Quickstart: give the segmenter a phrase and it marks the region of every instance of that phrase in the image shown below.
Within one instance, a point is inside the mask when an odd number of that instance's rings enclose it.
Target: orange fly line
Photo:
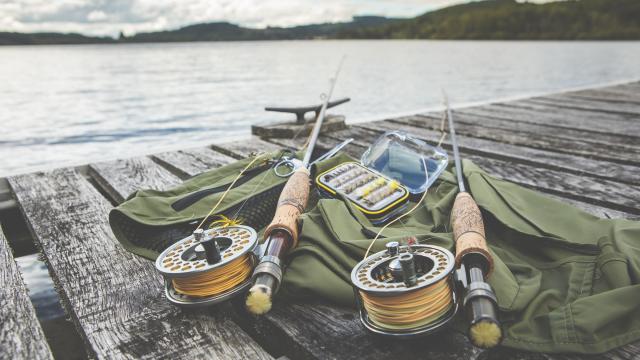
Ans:
[[[248,279],[252,271],[251,257],[247,254],[230,262],[223,267],[185,278],[176,278],[172,279],[173,286],[176,292],[185,295],[197,297],[206,297],[221,294],[236,287]]]
[[[453,304],[452,299],[452,291],[447,277],[428,287],[421,289],[394,296],[378,296],[362,291],[360,291],[364,306],[371,321],[381,327],[398,330],[409,329],[429,324],[437,320],[445,314],[446,314]]]

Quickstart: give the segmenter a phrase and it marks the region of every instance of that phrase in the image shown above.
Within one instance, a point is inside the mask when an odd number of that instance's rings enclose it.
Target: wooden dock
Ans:
[[[108,211],[138,188],[167,189],[194,175],[261,151],[301,146],[305,139],[262,139],[254,137],[247,141],[171,152],[9,177],[6,181],[10,195],[18,206],[55,283],[68,317],[72,319],[90,357],[105,358],[201,358],[266,359],[284,357],[291,359],[400,359],[404,358],[437,359],[571,359],[579,356],[528,353],[500,347],[489,351],[472,348],[462,333],[446,332],[419,342],[389,341],[368,335],[361,326],[354,310],[327,305],[277,302],[272,312],[260,319],[249,317],[237,306],[229,304],[198,311],[185,311],[171,305],[164,299],[162,279],[152,263],[126,252],[114,238],[107,221]],[[462,154],[492,174],[572,204],[600,217],[640,219],[640,82],[573,92],[480,106],[454,109]],[[0,232],[0,317],[0,358],[48,359],[52,356],[4,236]],[[346,150],[357,157],[378,136],[386,130],[403,130],[431,142],[439,140],[441,113],[434,112],[361,124],[321,135],[319,146],[327,150],[349,136],[357,139]],[[610,359],[640,357],[640,346],[638,342],[602,355]],[[446,140],[443,147],[451,150]]]

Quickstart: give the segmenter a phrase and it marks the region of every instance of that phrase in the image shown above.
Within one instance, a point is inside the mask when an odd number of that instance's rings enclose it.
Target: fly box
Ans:
[[[373,224],[380,224],[395,216],[406,206],[410,192],[402,184],[356,162],[345,162],[316,176],[316,183],[321,192],[335,197],[338,193],[365,214]]]

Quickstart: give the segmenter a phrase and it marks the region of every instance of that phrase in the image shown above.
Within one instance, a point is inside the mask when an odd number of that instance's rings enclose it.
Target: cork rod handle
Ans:
[[[310,188],[310,176],[309,171],[305,168],[300,168],[293,173],[287,182],[279,198],[278,204],[274,218],[271,223],[264,232],[265,238],[269,237],[274,230],[282,229],[291,234],[292,240],[291,248],[295,248],[298,241],[298,219],[306,207],[308,200]]]
[[[455,199],[452,212],[451,221],[456,249],[456,264],[459,268],[466,254],[474,253],[481,254],[487,261],[487,276],[493,272],[493,260],[486,243],[484,226],[480,209],[470,194],[466,192],[460,192]]]

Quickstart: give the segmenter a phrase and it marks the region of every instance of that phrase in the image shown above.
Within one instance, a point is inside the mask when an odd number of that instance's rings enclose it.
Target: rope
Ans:
[[[246,255],[230,262],[223,267],[185,278],[176,278],[172,279],[173,286],[176,292],[185,295],[197,297],[206,297],[221,294],[236,287],[247,280],[252,272],[252,267],[250,255]]]

